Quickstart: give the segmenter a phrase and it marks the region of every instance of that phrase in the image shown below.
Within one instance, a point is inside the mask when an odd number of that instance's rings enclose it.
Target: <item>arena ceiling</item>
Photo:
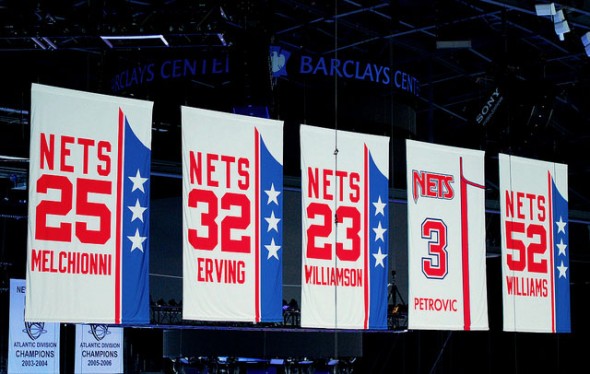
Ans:
[[[497,199],[497,156],[498,152],[565,163],[569,165],[570,203],[574,218],[585,220],[590,212],[590,198],[585,184],[590,178],[590,165],[587,154],[590,144],[590,62],[581,39],[590,29],[590,3],[579,0],[555,3],[555,9],[561,10],[571,30],[560,37],[556,32],[556,17],[536,15],[534,1],[516,0],[451,0],[441,1],[413,0],[348,0],[326,1],[302,0],[221,1],[157,0],[84,0],[48,1],[0,0],[0,135],[0,175],[5,193],[12,199],[25,199],[31,82],[104,93],[154,100],[154,170],[163,173],[179,173],[179,104],[228,111],[237,106],[260,105],[268,108],[270,116],[295,124],[302,123],[390,135],[400,147],[406,138],[485,150],[489,200]],[[316,60],[346,59],[400,70],[419,80],[419,92],[397,92],[389,86],[358,83],[344,77],[329,77],[320,81],[293,75],[273,77],[268,48],[272,45],[298,55],[312,56]],[[229,56],[226,74],[140,84],[140,72],[156,59],[172,58],[192,56],[200,61],[211,56]],[[393,155],[395,173],[393,187],[405,189],[403,157],[403,150]],[[403,119],[408,125],[398,124],[399,102],[411,110]],[[299,146],[286,137],[286,154],[296,154]],[[285,169],[296,177],[298,166],[295,161]],[[121,84],[135,73],[135,83]],[[4,204],[2,215],[15,213]],[[154,36],[140,39],[125,37]]]

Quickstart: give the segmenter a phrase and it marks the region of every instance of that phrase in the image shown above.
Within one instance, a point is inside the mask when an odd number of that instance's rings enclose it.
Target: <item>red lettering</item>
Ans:
[[[47,138],[45,133],[40,133],[40,168],[45,170],[45,162],[50,171],[54,169],[55,147],[55,138],[54,134],[49,134],[49,143],[47,142]]]
[[[218,187],[219,185],[218,181],[213,179],[213,174],[214,174],[216,170],[216,166],[214,162],[218,160],[219,156],[215,154],[207,154],[206,159],[207,159],[206,163],[207,167],[206,174],[207,172],[207,186],[214,187]]]
[[[454,179],[452,175],[441,174],[415,170],[412,172],[413,196],[416,202],[419,196],[440,199],[452,199],[454,196],[454,190],[452,186]]]
[[[98,141],[98,160],[104,164],[100,165],[102,164],[97,165],[97,171],[100,176],[108,176],[111,171],[111,160],[110,156],[111,148],[111,143],[106,141]]]
[[[68,145],[73,144],[75,140],[74,137],[68,136],[61,136],[60,163],[60,170],[63,172],[73,172],[74,170],[73,166],[66,163],[66,159],[70,156],[71,151]]]
[[[89,154],[89,147],[94,146],[94,142],[95,143],[93,139],[83,138],[78,138],[78,144],[82,145],[83,151],[83,174],[88,174]]]

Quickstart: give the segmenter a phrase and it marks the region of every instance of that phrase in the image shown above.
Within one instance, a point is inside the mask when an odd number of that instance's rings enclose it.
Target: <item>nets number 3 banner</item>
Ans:
[[[570,332],[570,288],[568,226],[568,190],[567,165],[541,161],[499,154],[502,248],[503,315],[505,331],[538,332]]]
[[[271,120],[186,107],[182,107],[183,185],[183,319],[195,320],[259,322],[282,322],[282,276],[283,128],[282,122]]]
[[[302,223],[303,229],[301,326],[323,328],[386,329],[388,258],[388,235],[389,227],[388,202],[389,138],[313,127],[302,125],[300,129],[302,184]]]
[[[408,261],[409,283],[408,328],[413,329],[452,330],[488,330],[486,279],[485,228],[484,152],[406,140],[407,157],[408,229],[409,242]]]
[[[34,84],[32,88],[28,249],[26,287],[26,321],[106,323],[149,323],[149,281],[148,277],[149,255],[149,175],[150,171],[152,102],[113,97]]]

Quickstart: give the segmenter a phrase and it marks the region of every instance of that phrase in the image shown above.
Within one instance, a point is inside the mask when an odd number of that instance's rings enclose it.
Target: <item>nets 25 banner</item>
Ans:
[[[182,106],[183,187],[183,318],[194,320],[261,322],[282,322],[282,251],[283,173],[283,123],[278,121],[191,108]]]
[[[408,205],[409,284],[408,327],[412,329],[455,330],[488,330],[486,279],[485,228],[484,152],[406,140],[407,159]]]
[[[567,333],[571,331],[570,322],[570,285],[568,226],[568,184],[567,165],[541,161],[499,154],[502,248],[503,308],[504,331]]]
[[[302,125],[300,129],[303,210],[302,215],[303,236],[302,241],[302,327],[366,329],[387,329],[386,322],[389,231],[388,201],[389,147],[389,138],[385,137],[338,131]]]
[[[149,254],[149,180],[151,153],[151,102],[119,98],[35,84],[32,88],[28,248],[26,321],[109,323],[149,323],[149,289],[148,276]]]

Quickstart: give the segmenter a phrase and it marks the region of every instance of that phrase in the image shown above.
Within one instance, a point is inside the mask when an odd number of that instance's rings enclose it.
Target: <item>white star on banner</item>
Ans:
[[[568,244],[563,243],[563,239],[560,239],[560,243],[555,245],[558,247],[559,251],[558,255],[562,255],[563,253],[564,257],[566,254],[565,249],[566,251],[567,245]]]
[[[135,177],[128,177],[133,183],[132,192],[138,189],[143,192],[145,193],[145,191],[143,185],[147,180],[147,178],[145,178],[141,177],[139,169],[138,169],[136,174]]]
[[[567,279],[566,272],[568,268],[569,267],[564,266],[563,261],[561,261],[560,266],[557,266],[557,268],[559,272],[559,278],[563,277]]]
[[[376,212],[375,210],[375,215],[382,214],[380,215],[384,215],[384,208],[386,205],[386,204],[382,202],[381,198],[379,195],[378,201],[373,203],[371,203],[375,206]]]
[[[377,267],[379,265],[384,268],[385,266],[383,261],[387,256],[387,254],[383,254],[381,250],[381,247],[379,247],[379,249],[377,253],[372,254],[374,257],[376,261],[375,263],[375,267]]]
[[[147,208],[141,206],[138,199],[136,199],[136,201],[135,206],[128,206],[128,207],[131,211],[133,215],[132,216],[131,221],[132,223],[135,219],[139,219],[143,222],[144,222],[143,218],[143,214],[146,209],[147,211]]]
[[[563,232],[565,235],[565,227],[567,223],[563,221],[561,215],[558,221],[556,223],[558,227],[558,233]]]
[[[132,253],[135,249],[139,249],[142,253],[143,251],[143,245],[142,243],[148,238],[146,237],[141,237],[137,228],[134,236],[128,236],[128,239],[131,240],[132,244],[131,251]]]
[[[268,223],[269,225],[267,231],[267,232],[272,230],[273,228],[277,233],[278,231],[278,224],[280,220],[280,218],[276,218],[274,214],[274,211],[272,211],[270,217],[265,217],[265,219]]]
[[[274,257],[278,260],[279,260],[278,253],[279,248],[280,250],[280,246],[277,246],[275,243],[274,238],[273,238],[270,245],[265,245],[265,247],[268,251],[268,254],[267,259],[271,259],[269,258]]]
[[[384,241],[384,234],[387,229],[383,228],[381,224],[381,222],[380,221],[377,228],[373,228],[373,232],[374,231],[376,236],[375,241],[380,240]]]
[[[272,183],[271,186],[270,190],[265,190],[265,193],[268,195],[268,199],[267,204],[269,204],[272,202],[274,202],[277,206],[278,204],[278,200],[277,198],[278,196],[281,192],[274,189],[274,183]]]

